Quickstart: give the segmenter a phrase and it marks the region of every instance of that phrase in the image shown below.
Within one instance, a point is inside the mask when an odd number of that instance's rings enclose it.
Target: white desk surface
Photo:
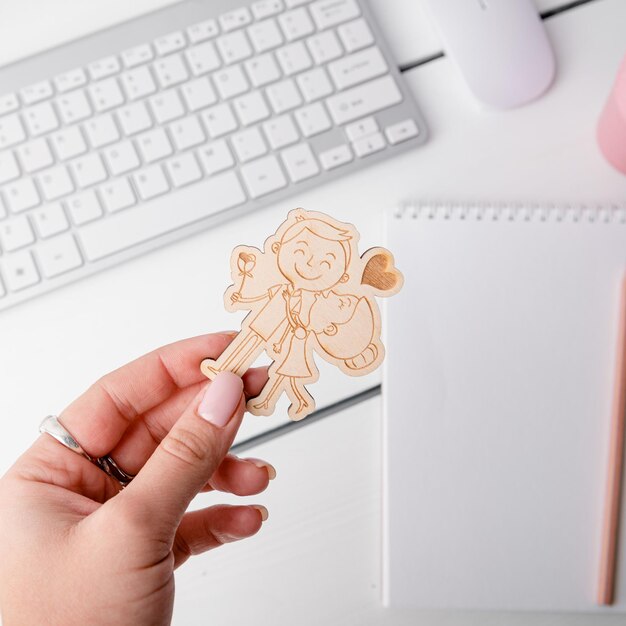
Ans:
[[[393,612],[380,608],[380,398],[376,398],[245,452],[275,462],[279,475],[266,494],[254,499],[270,506],[270,519],[256,538],[194,559],[179,572],[175,624],[388,624],[588,624],[592,617],[571,615]],[[510,112],[485,111],[472,100],[447,57],[404,72],[432,132],[429,144],[367,171],[303,194],[292,202],[313,210],[326,210],[360,227],[364,246],[378,243],[382,210],[408,197],[489,200],[580,202],[624,201],[626,180],[600,157],[594,138],[596,121],[626,48],[622,27],[626,21],[626,1],[594,0],[545,21],[558,61],[558,77],[552,89],[537,102]],[[0,378],[4,382],[0,402],[0,419],[5,433],[0,440],[0,472],[4,471],[36,435],[37,424],[46,413],[58,411],[100,375],[159,344],[194,334],[237,326],[220,304],[227,278],[230,248],[239,243],[261,244],[258,235],[279,222],[289,207],[281,205],[244,217],[5,312],[0,321]],[[0,4],[0,62],[5,62],[107,25],[170,2],[166,0],[112,0],[86,3],[79,0],[23,0]],[[400,64],[428,58],[441,50],[439,40],[420,3],[407,0],[371,0]],[[348,379],[324,370],[315,394],[321,406],[379,382],[378,373],[363,379]],[[243,438],[283,422],[284,418],[247,418]],[[569,4],[563,0],[541,0],[536,3],[543,10]],[[618,616],[593,616],[594,623],[618,624]],[[198,499],[201,505],[216,499],[211,495]],[[223,267],[223,271],[211,274],[208,267]]]

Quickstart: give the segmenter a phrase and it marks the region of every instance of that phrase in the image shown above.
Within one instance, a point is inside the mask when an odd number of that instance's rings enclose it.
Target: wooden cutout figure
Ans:
[[[288,412],[291,420],[299,420],[313,411],[316,406],[305,385],[318,381],[319,374],[313,356],[315,352],[347,374],[353,376],[365,375],[378,367],[384,358],[384,349],[380,339],[381,326],[379,309],[374,296],[387,297],[399,292],[403,282],[402,274],[395,268],[392,254],[384,248],[373,248],[358,256],[358,233],[352,225],[340,222],[322,213],[295,209],[265,243],[263,250],[246,246],[235,247],[231,257],[231,274],[233,282],[224,295],[226,309],[232,312],[243,309],[251,311],[243,320],[240,332],[217,360],[205,359],[200,368],[209,379],[225,369],[242,376],[264,350],[273,361],[269,369],[269,380],[258,397],[248,401],[247,410],[256,415],[271,415],[282,392],[292,401]]]

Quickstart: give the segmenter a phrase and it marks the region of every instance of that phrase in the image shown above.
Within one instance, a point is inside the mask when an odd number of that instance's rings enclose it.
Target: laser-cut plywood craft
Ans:
[[[247,408],[254,415],[271,415],[282,392],[290,398],[289,417],[298,421],[313,411],[315,404],[305,385],[317,382],[319,375],[313,356],[314,352],[350,376],[364,375],[379,367],[384,357],[384,348],[380,340],[381,323],[379,309],[375,297],[387,297],[399,292],[403,282],[402,274],[395,268],[392,254],[384,248],[375,247],[358,256],[359,234],[353,225],[340,222],[322,213],[294,209],[264,245],[263,250],[247,246],[236,246],[231,257],[231,274],[233,283],[226,291],[224,299],[227,311],[249,310],[235,339],[217,360],[204,359],[200,370],[211,379],[220,371],[231,371],[241,376],[264,351],[274,361],[269,369],[269,380],[258,397],[248,401]]]

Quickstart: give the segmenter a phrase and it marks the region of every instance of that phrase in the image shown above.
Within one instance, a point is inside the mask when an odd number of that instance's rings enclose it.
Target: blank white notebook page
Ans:
[[[452,208],[427,206],[388,216],[388,245],[406,279],[403,291],[388,302],[386,315],[385,440],[384,601],[391,606],[552,610],[595,610],[618,323],[619,286],[626,269],[626,211],[618,209]],[[622,516],[615,606],[606,611],[626,609],[626,525]]]

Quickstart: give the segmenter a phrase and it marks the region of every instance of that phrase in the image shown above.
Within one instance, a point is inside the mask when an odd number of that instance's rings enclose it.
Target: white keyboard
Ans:
[[[4,68],[0,68],[0,309],[233,216],[233,209],[250,210],[374,162],[425,141],[425,127],[414,102],[403,83],[365,3],[354,0],[261,0],[233,9],[231,2],[185,2]]]

